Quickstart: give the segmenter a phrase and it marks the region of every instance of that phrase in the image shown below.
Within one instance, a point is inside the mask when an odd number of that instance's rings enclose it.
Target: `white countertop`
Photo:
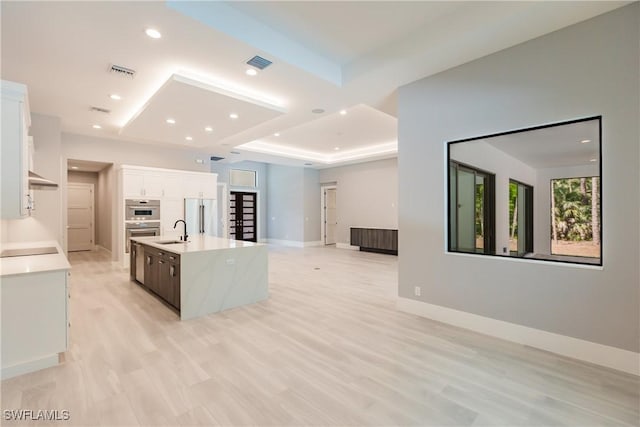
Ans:
[[[45,247],[57,247],[58,254],[35,255],[23,256],[0,258],[0,277],[12,275],[61,270],[69,270],[71,267],[64,253],[59,245],[56,241],[37,241],[33,242],[25,242],[3,243],[0,248],[4,249],[40,248]]]
[[[264,246],[264,244],[220,238],[206,235],[198,235],[194,236],[189,236],[188,243],[166,244],[160,244],[156,242],[165,241],[174,241],[179,240],[172,236],[152,236],[131,238],[131,240],[160,249],[177,254],[183,254],[212,251],[237,248],[245,248],[259,246]]]

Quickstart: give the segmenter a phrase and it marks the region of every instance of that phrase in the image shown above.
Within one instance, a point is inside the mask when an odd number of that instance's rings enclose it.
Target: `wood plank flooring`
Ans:
[[[265,302],[183,322],[162,303],[129,280],[127,271],[112,264],[103,253],[72,253],[71,340],[64,364],[2,382],[2,409],[69,409],[70,421],[9,422],[2,418],[1,425],[154,426],[237,426],[244,425],[277,426],[321,425],[340,426],[383,425],[458,426],[502,425],[509,426],[639,426],[640,379],[633,376],[496,339],[396,311],[397,257],[329,248],[272,248],[270,252],[270,298]]]

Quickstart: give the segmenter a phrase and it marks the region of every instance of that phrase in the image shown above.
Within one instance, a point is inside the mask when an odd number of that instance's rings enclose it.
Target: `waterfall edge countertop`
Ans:
[[[180,256],[179,265],[165,271],[178,271],[179,281],[170,272],[166,278],[160,269],[152,275],[155,279],[142,284],[161,298],[173,305],[177,300],[175,292],[179,286],[179,314],[181,321],[265,300],[269,297],[268,286],[268,246],[265,244],[225,239],[202,235],[189,237],[188,243],[180,242],[172,236],[151,236],[130,238],[134,242],[157,249],[161,252]],[[152,267],[151,263],[145,262],[145,270]],[[177,242],[172,244],[163,244],[160,242]],[[160,260],[154,266],[164,262]],[[134,279],[137,275],[130,274]]]
[[[55,241],[34,241],[32,242],[25,242],[3,243],[1,246],[2,251],[8,251],[18,249],[29,249],[56,248],[57,253],[53,253],[37,255],[33,255],[13,256],[0,258],[0,277],[15,275],[62,270],[69,270],[71,267],[66,257],[59,244]]]
[[[180,241],[176,237],[161,236],[133,237],[130,240],[180,255],[192,253],[213,251],[225,249],[242,248],[261,246],[266,246],[262,243],[257,243],[227,239],[204,235],[189,236],[187,243]],[[159,242],[176,242],[178,243],[163,244]]]

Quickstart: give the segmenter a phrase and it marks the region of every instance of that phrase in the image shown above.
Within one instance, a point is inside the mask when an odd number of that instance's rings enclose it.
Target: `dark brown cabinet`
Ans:
[[[144,286],[172,306],[179,310],[180,308],[180,256],[173,253],[163,251],[147,245],[140,245],[136,251],[144,250]],[[135,279],[135,258],[132,258],[131,271],[132,278]]]
[[[350,238],[352,246],[359,246],[361,251],[365,251],[392,254],[397,256],[398,250],[398,230],[392,229],[357,228],[356,228],[351,228],[351,234]]]

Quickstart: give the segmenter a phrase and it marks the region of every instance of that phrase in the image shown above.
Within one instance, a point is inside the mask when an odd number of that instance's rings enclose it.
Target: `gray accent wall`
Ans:
[[[259,162],[247,161],[243,161],[235,163],[221,163],[214,161],[210,161],[210,171],[219,174],[217,178],[219,183],[226,183],[228,186],[228,191],[246,191],[257,192],[258,213],[258,240],[262,241],[267,238],[267,184],[268,180],[267,171],[267,164]],[[231,169],[248,170],[256,172],[257,187],[253,188],[247,187],[233,187],[229,186]]]
[[[640,254],[639,200],[640,164],[639,138],[640,92],[639,51],[640,3],[628,6],[418,81],[400,88],[398,100],[399,137],[399,221],[400,227],[399,296],[635,352],[640,352],[639,266]],[[590,116],[602,115],[602,165],[603,268],[589,267],[446,253],[445,190],[446,175],[445,142]],[[414,286],[422,286],[422,297],[413,296]]]
[[[268,203],[268,239],[300,242],[304,242],[304,168],[284,166],[268,164]]]
[[[321,206],[319,176],[319,171],[314,169],[305,169],[303,173],[304,185],[304,192],[303,196],[304,204],[304,242],[321,242],[321,237],[320,232]]]
[[[398,229],[398,163],[396,158],[388,159],[332,168],[322,169],[319,174],[320,185],[327,184],[335,184],[337,189],[337,242],[341,244],[350,244],[350,227],[381,228]]]

